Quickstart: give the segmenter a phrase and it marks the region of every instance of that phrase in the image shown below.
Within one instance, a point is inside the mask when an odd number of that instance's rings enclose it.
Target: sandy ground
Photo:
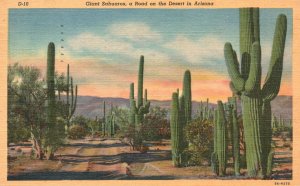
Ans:
[[[43,179],[56,180],[64,179],[62,180],[101,179],[123,179],[127,176],[126,171],[128,164],[121,161],[121,154],[130,150],[129,146],[128,146],[117,139],[101,139],[97,139],[89,140],[88,139],[82,140],[71,140],[64,146],[57,151],[56,154],[57,161],[37,160],[30,160],[27,153],[23,153],[20,158],[9,163],[8,179],[43,180]]]
[[[14,146],[9,148],[8,180],[87,180],[138,179],[161,179],[165,180],[172,179],[248,179],[244,176],[246,171],[245,169],[241,169],[241,176],[237,177],[233,176],[233,170],[230,166],[227,170],[228,177],[218,177],[213,174],[209,166],[201,166],[177,168],[172,165],[169,140],[163,141],[161,143],[149,142],[150,147],[147,153],[141,153],[137,151],[131,151],[129,146],[118,139],[106,139],[97,138],[93,139],[68,140],[68,143],[59,149],[56,153],[56,161],[38,160],[30,159],[30,143],[23,144],[22,146]],[[274,138],[276,145],[273,170],[272,179],[292,179],[292,153],[290,141],[283,141],[279,138]]]

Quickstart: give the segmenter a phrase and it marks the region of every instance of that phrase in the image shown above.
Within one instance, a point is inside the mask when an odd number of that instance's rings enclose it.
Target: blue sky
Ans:
[[[46,64],[40,60],[45,61],[47,44],[52,41],[56,44],[57,52],[57,60],[60,65],[70,63],[73,70],[74,78],[77,84],[82,85],[82,94],[88,94],[93,90],[102,95],[100,89],[107,87],[113,89],[126,87],[132,81],[136,81],[137,66],[140,54],[145,56],[145,78],[150,78],[149,87],[152,83],[165,80],[165,84],[171,85],[180,83],[184,70],[188,68],[195,72],[195,80],[209,81],[205,83],[211,83],[216,76],[220,76],[223,81],[229,80],[223,56],[223,45],[229,40],[237,51],[239,47],[239,9],[10,9],[9,14],[9,62],[42,66]],[[281,13],[286,14],[288,19],[288,29],[286,43],[283,80],[287,84],[291,81],[292,17],[292,9],[260,9],[260,21],[263,71],[265,75],[269,62],[276,17]],[[166,99],[162,95],[172,93],[171,86],[161,94],[156,93],[155,98],[160,99]],[[87,87],[85,92],[84,87],[89,85],[98,86],[99,91]],[[121,96],[127,94],[121,90],[113,96]],[[120,76],[125,75],[120,80],[116,74]],[[211,86],[213,91],[218,87]],[[200,88],[194,92],[202,92]],[[64,56],[59,55],[64,52]],[[92,77],[91,72],[95,72]],[[62,37],[64,41],[60,42]]]

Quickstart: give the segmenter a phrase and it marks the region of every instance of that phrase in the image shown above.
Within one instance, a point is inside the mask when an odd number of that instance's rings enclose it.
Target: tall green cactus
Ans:
[[[47,110],[47,122],[49,126],[54,125],[56,120],[55,94],[55,90],[54,88],[55,84],[54,80],[55,68],[55,47],[54,43],[50,42],[48,46],[47,68]]]
[[[225,113],[223,103],[220,101],[218,101],[217,116],[217,136],[216,153],[218,161],[218,165],[219,171],[218,171],[220,176],[224,176],[226,173],[227,155],[227,143],[226,137],[227,131]]]
[[[103,111],[102,126],[102,135],[105,136],[106,134],[106,104],[104,100],[103,102]]]
[[[172,153],[172,158],[174,166],[175,166],[179,167],[187,164],[187,158],[185,154],[183,154],[183,151],[188,148],[188,144],[187,140],[183,137],[184,135],[184,128],[191,119],[192,109],[191,78],[191,74],[189,70],[186,70],[184,74],[183,83],[183,87],[182,96],[179,97],[179,89],[177,89],[177,91],[172,94],[171,119],[170,118],[171,123]]]
[[[262,176],[266,176],[266,168],[268,159],[268,155],[271,149],[271,136],[272,132],[271,127],[271,106],[270,102],[276,97],[279,91],[282,73],[284,49],[285,43],[287,24],[287,20],[285,15],[279,15],[277,19],[276,27],[273,41],[273,45],[269,70],[263,86],[261,89],[261,50],[260,43],[259,12],[259,8],[240,8],[240,41],[241,63],[241,70],[239,67],[237,56],[230,43],[226,43],[224,49],[224,53],[228,72],[231,79],[231,87],[233,91],[243,95],[241,97],[242,102],[243,120],[245,135],[247,167],[248,175],[252,177]]]
[[[67,70],[67,83],[66,92],[67,96],[66,100],[67,104],[66,112],[67,124],[65,128],[67,132],[70,126],[70,122],[72,118],[73,114],[74,115],[77,103],[77,98],[78,86],[76,85],[74,91],[73,83],[73,79],[74,78],[70,77],[70,68],[68,63]],[[74,92],[75,90],[75,94],[74,96]]]
[[[220,101],[218,101],[217,106],[217,108],[214,113],[214,151],[211,156],[212,170],[218,175],[223,176],[226,174],[227,154],[227,130],[225,113],[223,103]]]
[[[212,171],[217,175],[219,175],[219,168],[217,154],[217,137],[218,139],[217,132],[218,128],[217,130],[218,125],[217,127],[218,115],[218,109],[217,109],[215,110],[214,111],[214,118],[213,116],[214,120],[213,119],[214,127],[214,143],[213,143],[214,145],[213,152],[211,156],[211,163]]]
[[[172,95],[171,112],[170,116],[171,134],[172,155],[173,166],[180,167],[182,164],[181,159],[182,161],[182,156],[183,148],[182,144],[183,140],[183,123],[181,119],[180,118],[180,105],[179,100],[178,93],[174,92]]]
[[[54,43],[50,42],[48,46],[47,63],[47,75],[46,79],[47,83],[47,114],[46,121],[48,126],[47,135],[47,140],[45,143],[47,150],[47,159],[53,159],[54,157],[54,150],[52,142],[53,143],[54,142],[53,137],[53,132],[55,132],[56,118],[56,109],[55,88],[55,79],[54,81],[55,73],[55,47]]]
[[[184,74],[183,84],[183,88],[182,95],[184,100],[185,116],[185,124],[187,124],[190,120],[191,122],[192,114],[192,100],[191,83],[191,74],[189,70],[186,70]]]
[[[150,103],[151,102],[147,100],[147,90],[145,90],[145,100],[143,100],[143,86],[144,66],[144,56],[141,56],[140,59],[139,67],[138,82],[138,90],[137,105],[136,102],[134,99],[134,85],[132,82],[130,85],[130,111],[129,122],[132,123],[134,122],[136,127],[138,128],[143,121],[144,119],[144,115],[148,113],[149,113]],[[134,118],[132,117],[135,116]]]

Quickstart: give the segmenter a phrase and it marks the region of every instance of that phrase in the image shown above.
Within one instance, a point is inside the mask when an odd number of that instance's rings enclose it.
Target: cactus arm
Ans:
[[[262,89],[263,100],[266,101],[270,101],[274,99],[277,95],[279,91],[280,87],[282,73],[283,63],[283,59],[285,43],[287,26],[287,19],[285,15],[279,15],[277,19],[275,32],[273,40],[271,59],[267,76],[265,80],[265,83]]]
[[[252,46],[251,53],[251,58],[250,71],[247,79],[245,85],[245,91],[248,93],[257,93],[260,91],[261,73],[261,48],[259,42],[254,42]]]
[[[233,84],[232,81],[230,81],[229,86],[234,95],[238,95],[239,93],[238,89],[237,91]]]
[[[224,47],[224,53],[227,69],[233,85],[237,91],[241,91],[244,89],[245,83],[244,78],[243,80],[242,76],[239,71],[238,63],[236,55],[232,48],[232,46],[230,43],[226,43]]]
[[[244,80],[248,79],[248,77],[250,66],[250,58],[251,46],[254,40],[253,27],[254,26],[253,19],[253,8],[241,8],[240,11],[240,43],[241,63],[241,74]]]
[[[146,107],[143,106],[139,107],[139,108],[137,112],[138,115],[143,114],[144,114],[145,110],[145,108]]]

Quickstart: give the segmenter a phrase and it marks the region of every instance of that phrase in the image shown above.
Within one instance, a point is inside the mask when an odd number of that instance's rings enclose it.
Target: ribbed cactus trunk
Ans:
[[[220,176],[224,176],[226,173],[227,155],[227,137],[226,139],[227,130],[225,114],[223,103],[220,101],[218,101],[217,118],[217,136],[216,143],[217,148],[216,149],[216,153],[218,161],[218,165],[219,171],[218,171]]]
[[[183,130],[182,122],[180,120],[180,107],[178,95],[177,93],[173,93],[172,97],[171,112],[170,119],[171,131],[171,135],[172,155],[173,166],[179,167],[181,166],[182,152]]]
[[[192,100],[191,81],[191,74],[190,70],[186,70],[184,74],[183,81],[183,86],[182,95],[179,100],[180,117],[179,119],[182,126],[180,130],[184,130],[185,126],[191,121],[192,117]],[[180,148],[184,149],[188,149],[189,144],[187,140],[184,138],[182,138],[181,143],[182,147]],[[182,155],[181,158],[181,163],[186,165],[188,160],[186,155]],[[184,132],[182,131],[182,135],[183,135]]]
[[[214,151],[211,156],[211,160],[212,168],[213,172],[220,176],[224,176],[226,174],[227,154],[227,129],[225,113],[224,107],[222,102],[218,100],[217,107],[217,108],[214,113]]]
[[[139,108],[143,106],[143,84],[144,68],[144,56],[141,56],[140,59],[139,69],[138,78],[138,91],[137,104],[137,108]],[[144,113],[142,112],[138,112],[136,116],[137,116],[136,119],[136,124],[139,125],[143,122],[144,117]]]
[[[55,73],[55,47],[54,43],[50,42],[48,46],[47,65],[47,79],[46,77],[47,85],[47,123],[48,127],[47,136],[47,147],[48,155],[47,159],[53,159],[54,157],[54,153],[51,144],[53,136],[52,135],[54,129],[55,131],[56,119],[56,110],[55,91],[55,79],[54,81]]]
[[[134,83],[131,83],[130,86],[130,99],[129,97],[130,103],[130,107],[129,120],[129,124],[133,126],[135,125],[135,121],[136,107],[136,103],[134,99]]]
[[[232,154],[233,158],[235,175],[238,176],[240,175],[240,144],[239,146],[240,138],[240,134],[238,121],[237,114],[237,102],[236,97],[229,97],[228,100],[229,110],[228,117],[230,118],[228,122],[231,126],[229,130],[230,130],[229,132],[231,140],[232,150]]]
[[[217,145],[217,141],[218,135],[217,137],[218,133],[217,135],[218,127],[217,129],[218,125],[217,126],[218,118],[218,109],[214,110],[214,122],[213,120],[214,124],[214,147],[213,145],[214,149],[213,152],[211,156],[211,163],[212,171],[217,175],[219,175],[219,168],[217,154],[217,149],[218,149]]]
[[[185,114],[185,124],[187,124],[190,120],[191,122],[192,114],[192,101],[191,84],[191,74],[189,70],[186,70],[184,74],[183,85],[183,96],[184,100]]]
[[[282,73],[283,59],[287,24],[286,15],[278,15],[274,37],[270,64],[268,73],[262,88],[261,87],[261,49],[260,45],[259,12],[259,8],[240,8],[240,41],[241,63],[241,70],[239,67],[237,56],[230,43],[225,43],[224,51],[227,67],[231,80],[231,88],[233,92],[241,94],[244,130],[245,136],[247,165],[248,175],[252,177],[256,177],[265,176],[268,158],[269,153],[271,149],[271,136],[272,132],[271,127],[271,107],[270,103],[277,95],[279,91]]]

